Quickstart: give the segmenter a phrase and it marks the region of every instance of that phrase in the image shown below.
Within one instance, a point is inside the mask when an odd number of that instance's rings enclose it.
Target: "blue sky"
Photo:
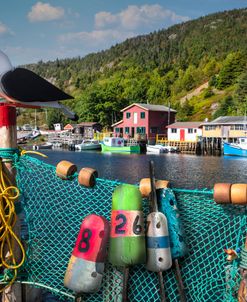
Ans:
[[[230,9],[247,7],[247,0],[168,0],[164,1],[158,0],[80,0],[58,0],[36,1],[26,0],[22,1],[18,0],[9,0],[1,2],[0,17],[0,48],[8,55],[14,66],[21,64],[36,62],[40,60],[44,61],[79,56],[84,56],[89,53],[105,49],[130,37],[151,32],[162,28],[166,28],[174,24],[199,17],[211,13]]]

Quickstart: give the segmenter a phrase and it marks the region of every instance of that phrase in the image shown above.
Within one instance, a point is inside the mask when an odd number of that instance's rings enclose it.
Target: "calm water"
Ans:
[[[157,155],[135,154],[110,154],[89,151],[85,152],[42,150],[42,153],[48,155],[48,159],[44,159],[47,163],[55,165],[61,160],[68,160],[74,163],[78,166],[78,170],[83,167],[91,167],[97,169],[99,177],[114,180],[119,180],[125,182],[134,184],[139,182],[141,178],[149,176],[148,165],[151,159],[154,161],[156,178],[170,180],[172,187],[189,188],[212,188],[216,182],[247,183],[247,158],[220,156],[222,157],[210,156],[200,156],[181,154],[165,154]]]

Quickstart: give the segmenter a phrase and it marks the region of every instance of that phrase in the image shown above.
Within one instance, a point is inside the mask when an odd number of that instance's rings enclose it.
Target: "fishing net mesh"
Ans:
[[[76,179],[64,181],[56,176],[54,167],[36,159],[26,156],[22,156],[17,166],[18,173],[17,178],[22,195],[21,200],[25,218],[27,230],[23,228],[22,239],[26,241],[27,247],[27,259],[24,267],[25,275],[22,280],[49,289],[62,301],[73,301],[74,293],[63,286],[63,281],[68,262],[83,218],[89,214],[94,213],[105,216],[110,221],[112,192],[119,182],[98,179],[95,188],[86,188],[79,185]],[[240,279],[238,267],[238,260],[228,263],[223,248],[235,248],[242,246],[246,229],[246,207],[226,206],[217,205],[212,199],[212,195],[206,193],[181,191],[177,190],[176,195],[189,251],[188,255],[179,261],[186,294],[188,301],[237,301],[237,291]],[[144,265],[130,267],[129,286],[128,291],[129,301],[160,301],[159,294],[158,274],[147,271]],[[106,263],[105,273],[101,290],[94,294],[83,294],[83,301],[121,301],[121,291],[123,272]],[[174,268],[163,273],[165,290],[168,301],[179,301],[177,281]],[[145,216],[148,212],[148,201],[143,199]]]

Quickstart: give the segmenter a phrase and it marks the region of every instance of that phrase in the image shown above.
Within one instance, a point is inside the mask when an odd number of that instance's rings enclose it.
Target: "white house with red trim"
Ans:
[[[168,131],[167,130],[167,134],[168,140],[173,141],[189,141],[193,142],[198,141],[198,140],[202,135],[202,128],[198,127],[204,122],[176,122],[172,124],[171,124],[166,127]]]

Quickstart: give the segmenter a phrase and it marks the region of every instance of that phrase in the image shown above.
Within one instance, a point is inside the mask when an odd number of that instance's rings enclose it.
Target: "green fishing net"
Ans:
[[[27,229],[23,231],[22,236],[27,245],[27,257],[24,269],[25,274],[21,281],[30,283],[36,286],[47,288],[63,301],[73,301],[75,296],[73,292],[63,286],[64,275],[83,218],[89,214],[94,213],[105,216],[110,221],[112,191],[120,183],[103,179],[98,179],[95,188],[86,188],[79,185],[76,178],[71,180],[62,180],[56,176],[54,167],[36,159],[25,155],[21,157],[17,166],[18,176],[17,174],[18,186],[21,191],[21,200]],[[242,206],[222,206],[215,203],[210,192],[201,192],[185,190],[174,190],[176,195],[189,251],[188,255],[179,261],[186,294],[187,301],[199,302],[206,301],[237,301],[237,292],[240,278],[238,268],[238,259],[231,263],[227,263],[224,248],[236,248],[242,246],[246,229],[246,208]],[[159,294],[159,284],[157,274],[147,271],[144,265],[130,267],[129,286],[128,291],[129,301],[160,301]],[[106,267],[102,287],[97,294],[83,294],[83,301],[121,301],[121,289],[123,274],[121,270],[117,269],[106,263]],[[163,273],[165,290],[168,301],[179,301],[175,269],[171,269]],[[143,199],[145,216],[148,212],[148,201]]]

